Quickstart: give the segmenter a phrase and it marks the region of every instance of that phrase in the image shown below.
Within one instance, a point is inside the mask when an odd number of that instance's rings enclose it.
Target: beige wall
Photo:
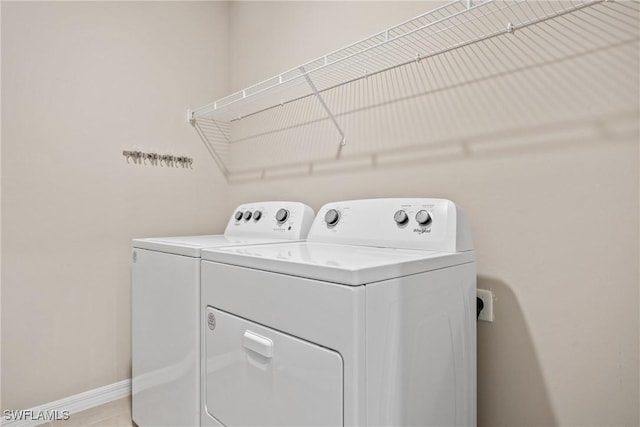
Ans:
[[[360,86],[326,93],[330,106],[342,112],[348,104],[392,87],[409,87],[418,80],[422,86],[455,84],[458,72],[469,80],[513,63],[515,71],[420,96],[407,107],[400,103],[338,118],[347,130],[346,156],[351,167],[324,160],[332,172],[308,172],[315,159],[334,151],[338,138],[332,128],[275,133],[254,141],[260,157],[253,158],[249,149],[235,167],[250,163],[265,165],[274,177],[231,184],[229,206],[258,198],[297,198],[317,209],[326,202],[354,198],[418,196],[448,197],[465,208],[471,221],[478,258],[478,287],[495,291],[495,322],[478,325],[478,424],[488,426],[536,426],[639,425],[639,343],[639,249],[638,55],[637,26],[608,20],[609,10],[557,25],[544,24],[544,32],[519,31],[510,39],[497,40],[444,56],[387,77],[371,78]],[[230,11],[232,91],[259,81],[431,8],[435,3],[233,2]],[[612,38],[630,35],[636,39],[616,47],[599,29],[613,26],[629,30]],[[274,121],[303,116],[305,106],[272,115]],[[292,164],[290,178],[276,178],[278,164]],[[239,134],[261,133],[248,122]],[[600,48],[567,61],[566,54]],[[422,131],[422,139],[415,137],[414,129]],[[584,25],[594,18],[596,27]]]
[[[210,2],[67,2],[2,2],[2,408],[26,408],[130,378],[130,239],[134,237],[219,232],[226,222],[227,186],[197,136],[186,122],[186,110],[224,95],[227,87],[227,4]],[[127,164],[121,150],[136,149],[186,155],[194,158],[193,169]]]

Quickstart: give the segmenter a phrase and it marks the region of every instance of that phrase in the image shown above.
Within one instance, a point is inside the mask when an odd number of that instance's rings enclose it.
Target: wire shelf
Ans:
[[[190,112],[190,121],[229,183],[367,167],[381,167],[419,158],[466,156],[506,134],[531,131],[533,122],[545,129],[561,129],[574,123],[602,132],[610,126],[584,117],[596,111],[615,122],[616,113],[639,112],[638,56],[640,51],[640,0],[574,0],[570,1],[522,0],[454,1],[434,10]],[[335,138],[348,146],[331,144]],[[609,133],[615,137],[617,123]]]
[[[218,121],[230,122],[322,92],[344,84],[474,43],[502,34],[516,31],[521,28],[575,11],[606,0],[578,0],[562,2],[538,2],[523,0],[455,0],[443,6],[304,64],[194,110],[191,117],[195,119],[204,117]]]

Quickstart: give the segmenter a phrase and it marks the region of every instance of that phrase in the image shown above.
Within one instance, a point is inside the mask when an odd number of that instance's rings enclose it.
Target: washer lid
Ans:
[[[473,251],[455,253],[374,247],[343,245],[307,242],[298,242],[273,245],[249,246],[203,250],[201,256],[205,260],[331,282],[355,286],[419,273],[471,262],[475,260]]]
[[[233,246],[263,244],[283,242],[290,242],[290,240],[284,239],[260,238],[245,236],[204,235],[203,235],[198,236],[183,236],[173,237],[155,238],[133,239],[133,248],[148,249],[173,254],[194,257],[200,257],[200,251],[204,248],[216,248]]]

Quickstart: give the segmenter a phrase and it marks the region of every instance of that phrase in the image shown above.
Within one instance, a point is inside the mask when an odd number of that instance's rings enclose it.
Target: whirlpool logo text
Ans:
[[[419,233],[417,234],[421,235],[425,233],[430,233],[431,231],[431,229],[423,228],[416,228],[412,231],[415,233]]]

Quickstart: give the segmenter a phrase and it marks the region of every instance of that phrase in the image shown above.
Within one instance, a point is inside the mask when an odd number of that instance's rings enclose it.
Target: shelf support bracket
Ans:
[[[319,101],[321,105],[333,123],[341,137],[339,154],[342,147],[346,145],[346,140],[345,135],[343,131],[337,121],[335,117],[324,100],[313,82],[305,71],[304,67],[300,67],[299,69],[302,73],[305,79],[315,95]]]
[[[204,132],[197,121],[196,121],[195,116],[189,120],[191,125],[193,126],[206,148],[209,153],[222,172],[224,176],[228,179],[229,175],[229,171],[220,157],[214,146]],[[224,137],[227,144],[229,142],[224,132],[220,130],[221,133]],[[217,128],[217,123],[213,119],[213,121]]]

